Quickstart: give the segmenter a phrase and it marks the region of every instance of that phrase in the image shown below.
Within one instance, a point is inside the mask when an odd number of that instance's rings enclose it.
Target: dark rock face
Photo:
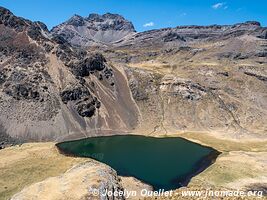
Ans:
[[[64,90],[60,95],[63,102],[66,103],[69,101],[72,101],[79,100],[83,97],[90,96],[90,94],[88,90],[85,89],[87,88],[80,87],[76,87],[78,88],[68,89]]]
[[[75,108],[79,115],[83,117],[92,117],[95,113],[97,111],[95,110],[100,108],[100,103],[97,98],[92,96],[88,89],[82,86],[80,86],[78,87],[66,89],[63,91],[62,91],[60,95],[63,102],[66,104],[70,101],[74,102]]]
[[[51,83],[51,79],[50,75],[45,72],[38,71],[33,74],[29,74],[17,71],[13,71],[10,75],[5,81],[4,85],[3,90],[6,94],[12,97],[17,100],[43,101],[45,100],[50,96],[49,94],[47,84]]]
[[[102,55],[97,53],[98,54],[91,55],[93,56],[88,57],[81,61],[76,64],[74,64],[70,67],[72,67],[72,72],[77,76],[84,77],[88,76],[95,71],[101,71],[106,68],[105,67],[106,60],[105,59]]]
[[[29,28],[27,32],[29,36],[30,37],[34,40],[39,41],[43,39],[44,39],[44,37],[42,33],[40,32],[43,30],[47,32],[48,32],[48,30],[46,26],[46,25],[43,24],[39,22],[37,23],[33,23]]]
[[[61,45],[67,45],[68,43],[67,39],[66,41],[65,38],[60,35],[54,35],[52,39],[54,41],[58,44]]]
[[[105,64],[106,60],[102,55],[97,53],[98,54],[93,55],[92,57],[86,58],[85,62],[85,66],[91,71],[96,71],[94,70],[101,71],[105,68],[104,62]]]
[[[22,18],[17,17],[12,14],[8,9],[1,7],[0,8],[0,24],[4,24],[4,25],[15,29],[20,32],[24,30],[27,25],[26,21]]]
[[[19,35],[16,34],[16,27],[8,28],[7,27],[6,32],[10,34],[8,38],[0,33],[0,44],[1,48],[0,56],[4,59],[9,59],[9,65],[4,65],[0,72],[0,83],[3,87],[3,92],[17,100],[29,100],[36,101],[43,100],[42,98],[49,95],[46,91],[42,91],[41,87],[46,85],[47,83],[51,83],[51,77],[47,72],[44,67],[48,61],[45,55],[45,51],[35,45],[30,44],[28,37],[33,37],[31,38],[40,41],[45,42],[45,38],[42,34],[40,30],[35,34],[35,31],[31,32],[33,23],[29,23],[26,29],[28,34],[33,34],[33,35],[26,35],[26,32]]]
[[[5,93],[13,97],[17,100],[26,99],[39,100],[40,96],[39,92],[32,87],[34,86],[28,85],[16,84],[18,85],[14,85],[10,88],[5,89]]]
[[[176,40],[184,41],[185,43],[186,40],[178,34],[176,33],[170,32],[168,33],[163,37],[163,41],[166,42],[170,42]]]
[[[101,53],[94,53],[93,54],[81,56],[81,60],[76,61],[72,61],[67,64],[70,69],[70,70],[76,77],[80,82],[83,86],[85,82],[84,78],[90,76],[91,74],[97,76],[100,81],[104,80],[108,82],[111,86],[114,86],[114,77],[113,71],[108,65],[106,60]]]
[[[78,58],[78,60],[82,60],[86,57],[87,53],[87,51],[82,49],[71,46],[63,37],[59,35],[56,35],[52,37],[52,40],[58,44],[58,45],[55,52],[54,52],[59,59],[66,65],[70,66],[71,64],[71,62],[69,61],[75,60],[75,62]]]
[[[45,56],[45,52],[41,49],[34,45],[29,45],[26,35],[19,38],[12,38],[14,32],[10,31],[11,38],[8,38],[1,40],[2,51],[0,54],[3,58],[10,58],[10,65],[5,66],[1,69],[0,74],[0,85],[2,85],[3,91],[7,95],[12,97],[17,100],[43,101],[44,97],[49,95],[46,91],[42,91],[41,87],[46,85],[47,83],[51,83],[51,78],[49,74],[45,71],[44,67],[48,62]],[[12,43],[17,40],[18,45],[17,46]],[[35,37],[38,41],[39,36]]]
[[[93,116],[95,113],[97,111],[95,110],[100,108],[100,103],[95,96],[94,98],[89,100],[88,98],[81,102],[79,102],[76,104],[77,108],[77,110],[80,116],[85,117],[89,117],[89,118]]]
[[[104,78],[112,86],[114,85],[113,74],[112,69],[108,67],[107,62],[103,55],[98,53],[89,55],[80,61],[68,63],[70,70],[76,77],[80,82],[80,86],[75,88],[71,87],[68,89],[63,90],[60,94],[62,100],[66,105],[70,101],[74,102],[75,108],[79,115],[83,117],[91,117],[95,114],[96,110],[100,108],[101,104],[97,97],[93,96],[91,92],[87,89],[85,78],[94,74],[101,82]],[[94,82],[91,82],[91,88],[95,89]]]

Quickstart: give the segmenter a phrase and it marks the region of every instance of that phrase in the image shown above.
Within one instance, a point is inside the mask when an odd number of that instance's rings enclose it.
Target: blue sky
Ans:
[[[174,27],[180,25],[199,25],[222,24],[230,24],[252,20],[260,21],[263,26],[267,26],[267,0],[225,0],[227,1],[203,0],[123,0],[1,0],[0,5],[9,9],[16,15],[35,21],[41,21],[45,23],[49,29],[56,25],[65,21],[73,15],[78,14],[82,16],[88,16],[89,13],[96,13],[103,14],[107,12],[122,14],[126,19],[132,21],[137,31],[141,31],[167,27]]]

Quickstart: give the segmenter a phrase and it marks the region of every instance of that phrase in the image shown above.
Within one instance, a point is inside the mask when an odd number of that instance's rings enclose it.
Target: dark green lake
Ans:
[[[219,153],[219,152],[211,148],[200,145],[178,137],[170,137],[160,138],[128,135],[118,136],[94,137],[80,140],[60,143],[56,144],[61,152],[70,155],[82,157],[88,157],[93,158],[110,166],[116,170],[119,175],[124,176],[132,176],[152,186],[155,190],[162,189],[168,190],[178,188],[187,184],[191,177],[202,171],[211,164],[215,160]]]

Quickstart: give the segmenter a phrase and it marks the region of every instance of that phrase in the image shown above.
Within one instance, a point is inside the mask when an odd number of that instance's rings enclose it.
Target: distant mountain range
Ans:
[[[180,26],[173,28],[168,28],[137,33],[134,28],[133,24],[117,14],[112,14],[108,13],[103,15],[91,14],[87,17],[84,18],[80,16],[75,15],[65,22],[53,28],[50,32],[54,35],[60,35],[70,43],[77,46],[100,46],[111,45],[115,46],[134,45],[139,45],[144,46],[152,43],[161,45],[165,43],[173,42],[177,43],[204,40],[208,40],[223,39],[231,37],[235,37],[247,34],[266,39],[267,35],[267,29],[262,27],[259,22],[253,21],[232,25],[191,26]]]

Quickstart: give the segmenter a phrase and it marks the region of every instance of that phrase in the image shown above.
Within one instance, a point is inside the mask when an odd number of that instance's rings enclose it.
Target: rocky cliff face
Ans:
[[[81,46],[104,46],[115,42],[125,37],[134,33],[135,31],[133,24],[125,19],[121,15],[106,13],[108,14],[101,15],[95,14],[91,14],[87,17],[83,17],[75,15],[64,23],[57,26],[52,29],[52,34],[56,35],[60,35],[64,38],[70,43],[74,45]]]
[[[0,113],[0,123],[4,130],[5,134],[20,140],[59,140],[77,134],[75,137],[83,137],[93,130],[95,135],[100,130],[104,131],[115,130],[128,130],[136,126],[138,119],[138,111],[134,101],[131,96],[126,77],[122,69],[112,65],[99,53],[92,53],[72,47],[66,40],[59,35],[53,36],[49,33],[45,25],[39,22],[33,22],[14,16],[8,9],[0,8]]]

